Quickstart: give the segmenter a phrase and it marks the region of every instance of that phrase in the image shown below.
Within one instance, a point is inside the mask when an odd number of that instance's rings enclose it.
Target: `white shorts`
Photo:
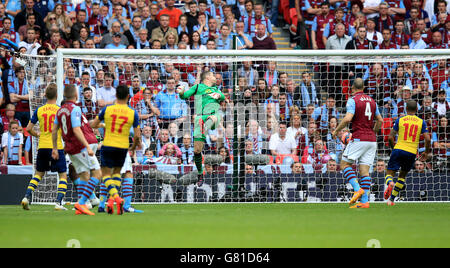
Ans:
[[[376,156],[377,144],[376,142],[358,141],[351,141],[346,147],[343,153],[342,158],[343,161],[353,164],[356,160],[359,165],[366,165],[370,167],[373,165]]]
[[[89,172],[92,170],[98,170],[100,169],[100,165],[96,156],[95,155],[96,152],[98,147],[98,144],[90,144],[90,148],[94,151],[94,156],[89,156],[85,147],[80,153],[73,155],[69,155],[71,161],[74,167],[77,174],[80,174],[84,172]]]
[[[127,153],[124,164],[122,168],[120,173],[123,174],[128,173],[126,172],[131,172],[132,174],[133,170],[132,167],[132,163],[131,158],[129,153]]]

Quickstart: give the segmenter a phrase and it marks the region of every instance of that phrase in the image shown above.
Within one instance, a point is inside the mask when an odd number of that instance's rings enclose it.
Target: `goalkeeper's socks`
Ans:
[[[42,178],[38,175],[36,173],[32,179],[31,179],[27,188],[25,196],[30,200],[33,193],[37,188]]]
[[[133,190],[133,178],[125,178],[123,179],[122,188],[122,197],[124,200],[124,208],[127,209],[131,207],[132,196]]]
[[[365,203],[369,202],[369,198],[371,183],[371,177],[367,176],[362,178],[360,184],[361,188],[364,190],[364,194],[361,197],[361,203]]]
[[[79,202],[80,205],[84,205],[86,202],[90,197],[95,190],[95,187],[98,185],[99,181],[99,180],[93,177],[92,176],[88,182],[84,182],[86,183],[84,189],[85,187],[85,189]]]
[[[392,203],[399,194],[405,187],[406,183],[404,178],[398,178],[397,182],[395,184],[394,188],[390,197],[390,201],[391,199]]]
[[[356,192],[360,190],[360,186],[358,182],[357,177],[355,171],[350,167],[348,167],[343,170],[343,175],[344,177],[347,181],[349,183],[352,185],[354,191]]]
[[[194,162],[196,166],[198,173],[201,174],[203,173],[202,158],[202,154],[200,153],[198,154],[194,153]]]

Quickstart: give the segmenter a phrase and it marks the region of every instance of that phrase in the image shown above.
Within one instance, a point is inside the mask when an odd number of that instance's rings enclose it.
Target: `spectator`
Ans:
[[[307,135],[307,129],[302,126],[302,123],[301,116],[297,114],[298,115],[293,115],[292,118],[290,126],[287,130],[287,134],[285,135],[293,137],[297,141],[297,145],[298,143],[304,135]]]
[[[376,31],[376,23],[375,19],[368,19],[366,24],[367,28],[366,29],[367,33],[366,34],[366,38],[370,41],[371,41],[376,45],[374,46],[378,46],[382,43],[383,39],[382,35],[380,32]]]
[[[293,162],[291,165],[291,170],[292,174],[300,174],[304,173],[303,166],[301,162]]]
[[[448,44],[441,42],[443,41],[442,34],[440,31],[436,31],[432,33],[431,38],[431,42],[427,45],[427,49],[446,49],[448,48]]]
[[[342,63],[336,63],[332,62],[334,63],[329,63],[327,79],[328,83],[328,91],[334,98],[337,102],[338,107],[342,107],[344,94],[342,94],[341,88],[341,84],[342,80],[348,78],[343,75],[343,70],[346,66]],[[345,27],[342,23],[338,23],[335,27],[336,33],[330,37],[326,43],[326,49],[329,50],[336,50],[334,49],[343,50],[346,48],[347,43],[351,41],[351,37],[345,35]],[[324,42],[326,39],[324,36]]]
[[[395,22],[395,30],[392,35],[392,42],[398,46],[400,46],[404,44],[408,44],[411,37],[410,36],[410,35],[405,32],[405,22],[401,20],[399,20]]]
[[[245,167],[245,175],[252,175],[256,174],[255,171],[254,167],[251,165],[246,164]]]
[[[121,43],[122,41],[121,37],[123,36],[119,33],[115,33],[113,36],[112,41],[112,43],[107,44],[105,47],[105,49],[125,49],[128,47]]]
[[[71,40],[78,40],[80,37],[80,30],[83,28],[89,29],[89,25],[86,22],[87,14],[85,10],[78,10],[76,13],[76,22],[72,25],[70,35]]]
[[[436,130],[437,131],[433,131],[432,135],[433,155],[442,159],[447,159],[448,162],[448,158],[450,155],[450,128],[448,124],[448,118],[446,117],[441,117],[439,120],[439,125]]]
[[[311,151],[309,147],[306,147],[304,151],[302,156],[301,161],[304,164],[308,164],[312,165],[315,172],[323,172],[326,167],[327,162],[331,159],[331,158],[326,149],[324,143],[321,139],[317,139],[314,143],[314,147],[312,151]]]
[[[312,24],[311,31],[312,48],[316,50],[319,49],[325,49],[325,45],[323,37],[323,35],[325,28],[328,23],[332,23],[335,18],[333,14],[330,11],[330,5],[329,3],[325,1],[320,6],[320,12],[315,14],[316,15]]]
[[[400,49],[400,46],[396,44],[392,41],[392,37],[391,30],[390,30],[386,28],[382,30],[382,33],[383,39],[381,43],[378,47],[380,49]]]
[[[421,160],[416,160],[414,164],[414,171],[418,173],[423,173],[427,172],[427,170],[424,162],[420,161]]]
[[[50,29],[51,25],[56,25],[63,33],[63,37],[67,40],[69,36],[70,38],[71,28],[73,25],[73,23],[69,16],[68,16],[64,10],[64,6],[61,4],[56,4],[54,10],[47,15],[44,20],[46,23],[47,29]],[[54,16],[55,20],[52,19]]]
[[[176,145],[172,143],[167,143],[159,152],[159,156],[155,160],[156,163],[163,164],[172,165],[176,165],[181,163],[181,153]]]
[[[95,119],[95,118],[99,113],[99,108],[97,102],[93,100],[93,91],[91,87],[85,87],[83,90],[82,97],[79,103],[78,102],[78,106],[80,106],[83,113],[89,121]]]
[[[271,135],[269,143],[269,149],[274,157],[276,157],[280,155],[296,155],[297,153],[297,144],[294,139],[294,137],[286,135],[287,131],[287,126],[286,122],[280,122],[279,124],[279,128],[278,133]]]
[[[110,17],[109,15],[108,22],[108,29],[112,28],[112,23],[117,22],[119,23],[121,27],[120,31],[123,32],[128,29],[130,28],[130,24],[128,18],[126,14],[126,10],[119,4],[115,4],[117,5],[112,5],[112,13]]]
[[[259,125],[258,121],[254,120],[249,120],[248,125],[248,129],[247,140],[252,141],[252,145],[253,153],[256,154],[265,154],[266,152],[266,148],[264,148],[265,143],[264,142],[264,137],[263,132]]]
[[[26,20],[27,23],[19,28],[17,32],[19,34],[20,38],[21,39],[17,39],[17,35],[15,33],[14,36],[10,33],[10,37],[11,36],[15,37],[10,39],[14,42],[16,42],[19,40],[24,40],[27,36],[27,30],[31,28],[40,31],[40,36],[43,36],[43,33],[40,27],[41,26],[36,25],[36,18],[35,14],[31,13],[33,14],[28,14]],[[53,18],[56,19],[56,16]]]
[[[11,122],[16,121],[14,122],[18,122],[19,126],[21,126],[21,123],[17,119],[15,116],[15,111],[16,107],[12,104],[11,103],[6,105],[5,114],[4,116],[1,116],[2,122],[1,120],[2,129],[1,133],[6,132],[9,130],[9,126]]]
[[[20,122],[22,126],[26,126],[30,118],[30,113],[29,94],[32,93],[27,80],[25,77],[25,69],[22,67],[18,67],[15,71],[16,78],[8,84],[8,89],[10,101],[15,105],[15,116]]]
[[[338,170],[338,166],[336,160],[332,159],[328,159],[330,160],[326,163],[327,170],[325,171],[328,173],[336,173]]]
[[[188,133],[187,133],[183,135],[183,137],[182,142],[179,148],[180,148],[181,154],[181,158],[182,164],[187,165],[193,164],[194,151],[194,147],[193,147],[191,135]],[[219,155],[220,153],[220,148],[219,150]]]
[[[150,126],[144,126],[142,129],[142,148],[144,152],[148,150],[152,152],[153,155],[157,155],[155,154],[156,150],[156,144],[154,139],[152,136],[152,130]]]
[[[344,133],[345,130],[340,132],[337,138],[333,138],[332,134],[333,132],[336,128],[338,124],[338,122],[337,118],[333,117],[331,117],[329,121],[328,134],[324,135],[326,139],[326,145],[329,152],[331,158],[335,160],[339,163],[340,161],[341,154],[343,153],[344,147],[339,137]]]
[[[147,29],[148,33],[148,39],[152,38],[151,37],[152,31],[160,26],[160,21],[156,18],[158,14],[159,10],[158,5],[153,3],[149,6],[151,7],[145,6],[143,7],[141,15],[142,21],[142,25]]]
[[[178,43],[178,34],[176,29],[169,26],[170,20],[170,16],[165,14],[164,14],[162,15],[161,15],[159,20],[160,22],[160,26],[154,29],[153,29],[150,42],[153,42],[154,40],[158,40],[161,42],[161,46],[165,46],[167,42],[166,40],[167,36],[167,35],[172,34],[176,37],[175,39],[175,43]]]
[[[156,154],[154,155],[159,155],[161,148],[168,143],[169,143],[169,133],[168,129],[160,129],[159,137],[155,135],[157,139],[156,142]]]
[[[427,45],[423,39],[422,41],[422,37],[420,29],[414,29],[412,32],[412,39],[410,45],[409,43],[409,48],[412,49],[424,49],[428,46]]]
[[[379,160],[376,162],[376,166],[375,171],[379,174],[384,174],[386,171],[386,165],[385,161],[381,160]]]
[[[245,34],[244,28],[245,30],[245,23],[242,21],[237,21],[235,24],[235,33],[237,36],[238,41],[237,48],[238,50],[245,49],[252,49],[253,47],[252,37],[246,33]]]
[[[34,0],[24,0],[25,8],[16,15],[14,19],[14,28],[17,33],[19,29],[22,26],[27,24],[27,15],[32,14],[34,14],[36,19],[36,23],[40,28],[44,28],[45,27],[44,22],[42,17],[34,8],[35,4]],[[7,5],[7,9],[8,11],[8,7]]]
[[[103,87],[98,89],[97,94],[97,98],[98,104],[100,109],[102,109],[106,106],[114,103],[116,99],[116,90],[114,86],[113,88],[113,79],[110,73],[105,73],[104,83]]]
[[[109,44],[113,43],[113,36],[119,34],[120,34],[120,42],[123,46],[127,47],[129,44],[127,37],[125,35],[121,34],[121,26],[119,22],[116,21],[112,23],[110,29],[109,27],[109,32],[102,36],[102,38],[99,46],[100,48],[104,48]]]
[[[264,25],[260,24],[256,26],[257,32],[256,31],[256,36],[252,38],[253,46],[252,50],[253,49],[264,49],[266,50],[277,49],[276,45],[274,41],[271,37],[266,34],[266,28]]]
[[[369,41],[367,38],[367,30],[365,26],[360,26],[357,28],[356,37],[352,41],[348,42],[345,49],[352,49],[356,50],[363,49],[374,49],[378,46],[376,42]],[[364,63],[358,63],[356,64],[349,64],[349,77],[353,79],[362,77],[362,75],[365,71],[366,67]]]
[[[182,11],[177,8],[174,7],[175,1],[176,0],[166,0],[166,8],[162,9],[158,14],[156,18],[159,20],[164,15],[168,15],[169,19],[169,27],[173,28],[177,28],[179,25],[179,21],[180,17],[183,13]]]
[[[263,5],[261,4],[255,4],[254,7],[254,13],[244,20],[245,24],[244,32],[253,38],[258,35],[257,34],[258,28],[257,30],[257,25],[264,25],[270,38],[272,38],[273,31],[272,27],[272,23],[269,18],[263,15]]]
[[[136,49],[138,41],[147,41],[146,39],[142,40],[140,38],[139,31],[141,30],[142,26],[142,18],[139,16],[134,16],[132,20],[132,24],[130,28],[128,30],[124,31],[124,35],[127,37],[128,41],[128,43],[133,45]]]
[[[432,104],[432,106],[437,112],[439,117],[445,117],[450,118],[450,104],[446,99],[446,93],[444,90],[440,90],[438,94],[437,101]]]
[[[321,132],[321,133],[326,134],[328,127],[328,123],[330,118],[333,117],[339,118],[340,114],[336,108],[336,103],[335,99],[331,96],[330,95],[327,99],[325,104],[315,109],[313,115],[312,113],[312,118],[313,118],[315,122],[319,122],[319,128]]]
[[[327,44],[328,38],[336,34],[336,27],[338,24],[343,26],[343,28],[341,32],[340,32],[338,36],[341,37],[350,35],[349,34],[349,28],[344,19],[345,14],[343,9],[342,8],[338,8],[334,11],[335,13],[335,17],[333,21],[329,23],[326,24],[323,34],[323,44],[325,44],[326,49],[331,49],[327,48]],[[345,49],[345,44],[342,44],[343,48],[340,49]],[[332,49],[337,49],[339,48],[330,48]],[[350,39],[351,41],[351,37],[349,37]]]
[[[156,107],[160,110],[159,120],[162,128],[167,128],[171,122],[180,123],[186,119],[187,115],[187,106],[184,100],[181,100],[178,95],[175,91],[175,79],[171,77],[167,80],[166,90],[161,92],[156,95],[155,100]]]
[[[365,93],[369,96],[373,98],[377,103],[381,104],[385,98],[391,98],[391,88],[390,75],[389,71],[385,68],[379,63],[375,63],[366,71],[363,78],[365,86]]]
[[[385,2],[381,2],[379,6],[379,13],[375,18],[376,27],[376,31],[381,32],[385,29],[389,30],[391,33],[394,29],[394,21],[389,12],[390,7],[389,3]],[[395,1],[391,1],[396,4]],[[403,2],[398,1],[401,3]]]
[[[22,165],[22,156],[23,138],[23,134],[18,131],[20,127],[18,121],[11,121],[9,125],[9,130],[2,135],[2,140],[3,162],[6,165]]]
[[[39,40],[36,39],[36,33],[35,29],[31,28],[27,30],[27,38],[19,43],[19,47],[25,47],[27,50],[27,54],[33,55],[37,55],[37,48],[38,50],[41,46],[41,44],[39,44]]]
[[[44,42],[42,46],[46,47],[52,51],[55,52],[58,47],[62,46],[65,48],[69,47],[68,46],[67,42],[63,39],[62,40],[61,35],[59,31],[54,31],[50,33],[50,39]]]

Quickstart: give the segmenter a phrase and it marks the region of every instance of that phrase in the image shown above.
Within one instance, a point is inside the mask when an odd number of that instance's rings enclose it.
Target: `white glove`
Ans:
[[[210,96],[210,97],[217,100],[220,99],[221,95],[218,93],[212,93],[208,95]]]

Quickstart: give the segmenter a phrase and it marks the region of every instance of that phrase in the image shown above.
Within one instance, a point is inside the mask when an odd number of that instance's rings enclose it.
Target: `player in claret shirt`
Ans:
[[[88,121],[82,112],[80,107],[76,103],[78,99],[78,93],[75,85],[71,84],[65,86],[64,91],[64,95],[66,101],[57,112],[52,133],[52,140],[53,146],[52,157],[56,160],[60,158],[57,147],[57,134],[60,128],[62,131],[62,137],[65,144],[64,150],[69,156],[72,163],[76,171],[80,178],[80,182],[77,187],[78,191],[82,192],[80,200],[75,204],[76,214],[96,215],[86,207],[86,202],[90,197],[98,184],[101,177],[100,166],[95,155],[98,146],[97,139]]]
[[[341,164],[341,170],[343,170],[343,175],[352,186],[355,192],[349,204],[353,204],[361,198],[361,202],[350,208],[369,208],[369,194],[371,183],[371,178],[369,174],[370,167],[373,165],[376,154],[377,145],[376,138],[376,133],[380,130],[383,120],[379,112],[376,102],[369,96],[364,93],[364,81],[360,78],[356,78],[352,87],[352,91],[353,97],[347,101],[347,114],[332,134],[335,139],[340,131],[350,123],[352,124],[352,139],[346,147],[343,153]],[[361,178],[359,185],[356,174],[351,165],[357,161],[359,164],[359,171]],[[376,123],[374,125],[374,119],[376,119]]]

